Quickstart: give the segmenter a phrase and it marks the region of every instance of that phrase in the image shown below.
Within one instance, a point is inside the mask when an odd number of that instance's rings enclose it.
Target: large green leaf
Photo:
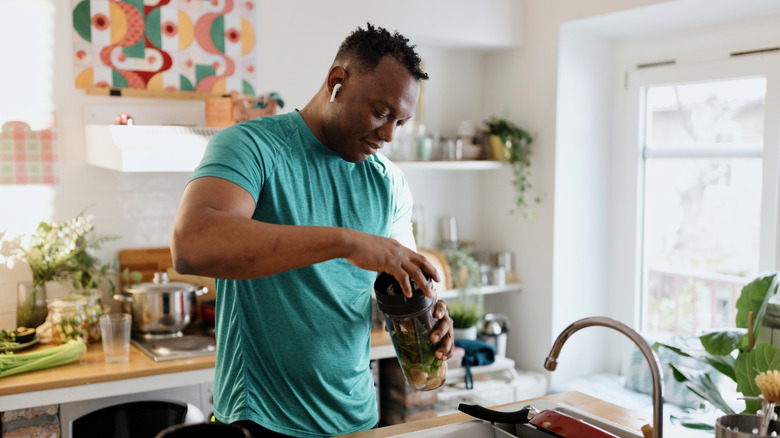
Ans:
[[[746,331],[745,329],[730,329],[726,330],[713,331],[703,334],[699,338],[703,347],[710,355],[717,356],[721,356],[730,355],[733,351],[739,347]]]
[[[758,396],[761,392],[755,382],[755,377],[760,373],[769,370],[775,370],[780,369],[780,349],[777,348],[770,344],[758,344],[754,350],[740,353],[736,361],[736,372],[737,390],[747,397]],[[761,409],[761,401],[746,400],[746,413],[755,413]]]
[[[737,308],[736,326],[740,328],[748,328],[749,316],[749,312],[753,311],[753,327],[754,335],[758,336],[764,314],[769,301],[776,292],[780,277],[774,273],[759,277],[754,280],[743,288],[736,304]],[[744,340],[741,348],[745,350],[748,342]]]
[[[721,356],[714,356],[707,351],[704,347],[701,339],[697,337],[674,337],[667,343],[657,343],[652,347],[656,350],[661,347],[667,348],[679,355],[692,358],[710,365],[718,371],[736,382],[736,378],[734,370],[735,366],[735,360],[733,356],[729,354]]]
[[[708,373],[702,370],[697,370],[682,366],[675,365],[670,363],[669,366],[673,370],[674,378],[678,381],[685,382],[685,386],[701,398],[709,402],[718,409],[727,414],[733,414],[735,413],[728,403],[722,398],[717,384],[713,381]]]

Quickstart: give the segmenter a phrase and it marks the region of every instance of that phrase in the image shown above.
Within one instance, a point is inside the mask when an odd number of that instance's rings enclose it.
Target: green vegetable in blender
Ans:
[[[393,333],[402,368],[411,386],[415,389],[434,389],[440,386],[443,380],[442,360],[435,357],[435,352],[439,345],[430,343],[431,332],[418,324],[416,319],[411,318],[402,320],[388,321],[388,325]]]

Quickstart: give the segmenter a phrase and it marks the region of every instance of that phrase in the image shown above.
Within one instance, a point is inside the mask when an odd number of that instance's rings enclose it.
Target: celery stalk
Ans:
[[[87,348],[85,343],[80,340],[71,340],[66,343],[47,349],[31,353],[21,354],[15,354],[11,352],[0,354],[0,378],[25,372],[39,370],[66,364],[77,360],[83,355]]]

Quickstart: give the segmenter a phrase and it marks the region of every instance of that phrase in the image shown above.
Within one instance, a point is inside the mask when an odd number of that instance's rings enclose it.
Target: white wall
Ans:
[[[536,134],[532,157],[535,187],[543,202],[533,207],[538,215],[537,221],[530,222],[505,214],[511,201],[512,189],[508,182],[509,174],[498,172],[485,176],[484,187],[496,188],[497,196],[483,199],[484,210],[495,213],[485,218],[485,229],[498,230],[485,237],[486,245],[506,245],[516,253],[517,265],[525,290],[511,300],[507,297],[495,298],[512,320],[513,328],[508,341],[508,353],[525,369],[542,370],[544,361],[557,334],[577,317],[585,315],[575,307],[596,293],[597,298],[587,307],[588,311],[602,310],[604,298],[598,298],[598,287],[606,282],[603,270],[589,273],[587,287],[572,288],[584,266],[571,271],[571,262],[554,266],[554,250],[582,254],[591,237],[584,236],[576,241],[576,247],[570,248],[553,236],[558,232],[558,225],[567,226],[569,208],[559,213],[556,161],[567,157],[557,149],[575,150],[577,145],[558,145],[557,131],[568,127],[557,128],[559,60],[559,32],[561,24],[569,21],[654,4],[660,1],[627,1],[529,0],[525,2],[523,47],[519,49],[495,51],[486,55],[485,96],[485,114],[507,112],[512,119]],[[559,368],[551,377],[554,382],[574,374],[595,371],[603,366],[598,355],[590,353],[592,339],[600,340],[604,335],[597,332],[580,334],[563,351]],[[562,187],[562,197],[570,199],[572,187]],[[597,212],[588,214],[590,224],[595,222],[601,215]],[[574,357],[591,357],[595,359],[582,361]],[[576,164],[561,163],[564,169]]]
[[[279,91],[286,102],[285,112],[302,107],[320,86],[339,44],[348,33],[370,20],[391,30],[398,29],[417,44],[432,80],[425,84],[425,122],[430,130],[454,136],[457,121],[464,119],[481,120],[483,91],[481,51],[499,45],[518,45],[520,41],[519,27],[504,25],[509,17],[521,18],[517,0],[494,0],[488,8],[477,0],[432,1],[421,4],[407,0],[400,3],[343,1],[300,1],[260,1],[257,30],[260,62],[258,92]],[[53,60],[34,69],[36,74],[51,81],[41,87],[45,95],[36,98],[37,108],[49,105],[57,111],[62,161],[61,183],[58,187],[0,186],[0,230],[10,236],[31,233],[41,220],[66,220],[83,211],[93,214],[97,234],[122,236],[117,240],[106,243],[98,254],[103,261],[110,261],[120,249],[167,246],[173,218],[189,173],[152,173],[126,174],[85,165],[84,125],[95,108],[101,107],[100,119],[106,120],[121,112],[130,112],[139,124],[163,123],[149,116],[162,106],[178,123],[203,124],[203,117],[177,116],[183,114],[202,113],[203,102],[88,96],[73,87],[71,3],[66,1],[32,0],[27,5],[35,5],[47,13],[29,15],[29,28],[49,31],[39,45],[45,51],[32,59]],[[479,203],[480,181],[477,176],[444,172],[433,176],[444,183],[425,189],[429,176],[422,172],[412,172],[413,194],[425,208],[431,240],[437,236],[436,224],[441,215],[462,214],[461,227],[463,237],[476,240],[479,236],[478,209],[463,208]],[[0,327],[13,327],[15,322],[16,283],[31,280],[29,269],[22,264],[12,269],[0,266]],[[1,115],[26,117],[26,95],[19,93],[18,97],[0,96]],[[9,8],[17,3],[6,3],[2,8],[4,40],[13,41],[13,22],[20,20],[18,10]],[[25,60],[23,56],[9,57],[14,53],[8,43],[0,52],[5,59]],[[0,79],[11,81],[15,78],[0,72]]]

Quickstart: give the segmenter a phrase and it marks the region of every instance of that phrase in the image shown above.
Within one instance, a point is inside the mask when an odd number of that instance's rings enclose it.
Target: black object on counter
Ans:
[[[436,299],[426,297],[413,280],[410,280],[413,292],[412,297],[408,298],[404,295],[400,284],[391,274],[383,273],[379,275],[374,284],[374,289],[376,293],[378,308],[387,315],[398,316],[407,316],[425,309],[431,306]],[[428,282],[428,287],[433,288],[431,276],[423,272]]]
[[[435,297],[426,297],[417,285],[411,280],[413,293],[411,298],[404,297],[398,280],[386,273],[381,273],[374,284],[378,309],[383,313],[398,360],[407,381],[413,389],[423,391],[436,389],[442,385],[446,378],[446,364],[434,355],[441,341],[434,344],[431,340],[431,335],[439,321],[432,315],[436,301]],[[432,278],[424,272],[429,288],[432,288]]]

